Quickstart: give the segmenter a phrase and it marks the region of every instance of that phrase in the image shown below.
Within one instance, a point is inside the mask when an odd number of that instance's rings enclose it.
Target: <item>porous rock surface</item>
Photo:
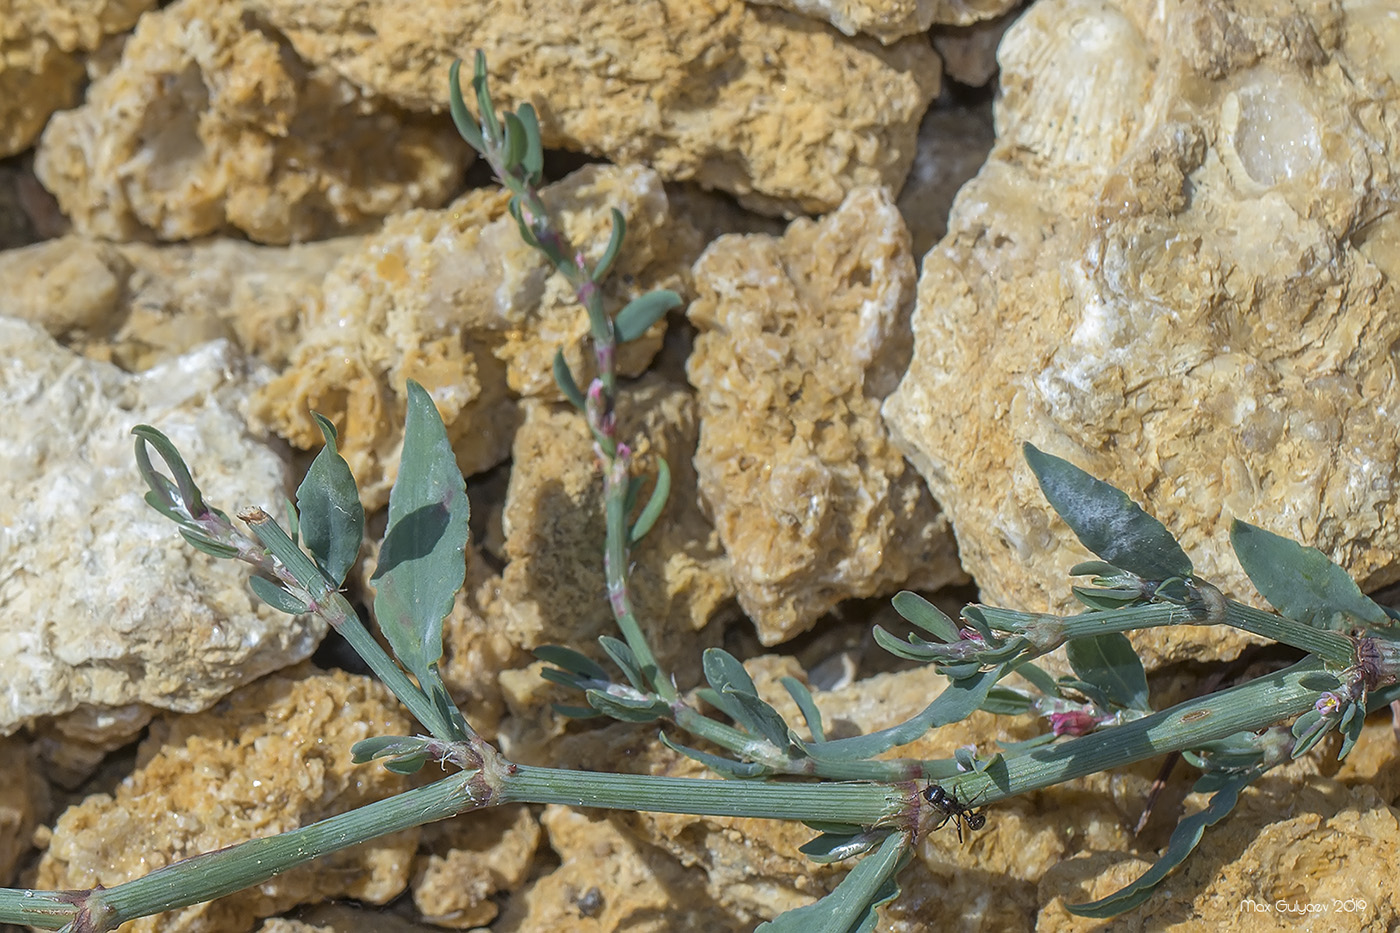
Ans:
[[[155,6],[155,0],[7,0],[0,14],[0,158],[26,150],[54,112],[74,104],[84,77],[82,54],[97,49],[105,37],[129,30],[143,12]]]
[[[375,735],[409,735],[413,724],[387,689],[372,679],[339,672],[318,673],[306,665],[247,686],[204,713],[158,720],[139,750],[137,769],[110,794],[95,794],[60,815],[38,869],[37,886],[50,889],[110,887],[181,859],[251,839],[286,832],[408,789],[407,780],[376,764],[352,765],[348,751],[354,742]],[[216,901],[136,920],[124,927],[133,933],[225,933],[252,928],[255,921],[299,905],[342,896],[382,904],[406,889],[420,830],[411,829],[338,852]]]
[[[917,475],[890,440],[880,417],[880,402],[895,386],[909,353],[908,320],[915,282],[909,235],[886,191],[861,188],[822,221],[794,220],[783,237],[724,236],[710,246],[694,267],[697,295],[687,314],[700,331],[686,369],[697,394],[702,429],[695,459],[701,495],[730,557],[740,604],[756,624],[763,644],[773,645],[800,633],[844,598],[890,593],[902,586],[931,589],[962,579],[948,525]]]
[[[32,324],[0,317],[0,404],[15,413],[0,451],[0,567],[0,684],[0,734],[8,734],[37,717],[54,717],[79,709],[89,738],[99,739],[104,723],[129,735],[129,704],[184,711],[202,710],[239,685],[308,656],[324,633],[324,623],[280,614],[254,600],[242,565],[212,559],[183,543],[173,524],[145,505],[129,430],[138,423],[155,424],[179,446],[210,502],[232,511],[249,504],[276,505],[285,496],[286,465],[266,444],[248,434],[236,409],[261,376],[221,341],[135,376],[73,355]],[[111,720],[92,713],[113,707]]]
[[[748,0],[752,3],[779,7],[829,23],[847,36],[862,34],[872,36],[887,44],[927,31],[934,24],[966,25],[994,17],[1016,6],[1021,0]]]
[[[396,474],[408,378],[420,382],[434,398],[464,472],[470,476],[505,459],[518,418],[518,395],[558,396],[550,373],[554,353],[562,350],[581,386],[591,378],[584,347],[589,324],[567,281],[523,241],[499,191],[479,189],[441,210],[409,211],[394,217],[333,268],[305,311],[301,340],[287,369],[258,394],[253,415],[299,448],[318,448],[323,438],[307,412],[316,411],[331,419],[340,430],[341,451],[355,475],[368,509],[384,504]],[[688,289],[688,266],[699,249],[687,227],[672,226],[664,188],[657,174],[641,167],[587,166],[544,190],[545,203],[572,243],[582,245],[589,264],[596,264],[609,239],[611,207],[621,211],[630,233],[603,291],[611,308],[654,288]],[[620,371],[632,375],[643,370],[659,346],[664,328],[660,323],[640,339],[624,345],[617,358]]]
[[[520,889],[534,866],[537,850],[543,835],[539,821],[529,807],[505,807],[491,809],[424,827],[423,852],[412,886],[414,903],[421,915],[439,928],[462,929],[481,927],[496,919],[500,895]]]
[[[22,858],[31,851],[34,832],[40,823],[49,817],[49,787],[39,771],[36,757],[28,743],[18,736],[0,737],[0,787],[5,789],[0,796],[0,886],[9,885]]]
[[[299,314],[319,292],[322,280],[335,262],[358,246],[359,238],[351,237],[283,247],[266,246],[228,238],[212,238],[188,244],[111,243],[97,238],[71,235],[0,253],[0,278],[7,286],[0,294],[0,314],[34,321],[75,353],[115,363],[127,371],[141,371],[211,340],[226,338],[273,367],[285,365],[299,338]]]
[[[1400,335],[1400,227],[1395,166],[1400,145],[1400,21],[1375,4],[1157,3],[1133,0],[1051,0],[1034,5],[1009,31],[1000,50],[1003,95],[996,108],[997,141],[986,166],[959,194],[945,240],[925,259],[914,320],[915,354],[909,373],[885,406],[886,421],[956,525],[962,559],[988,602],[1033,610],[1066,603],[1068,568],[1086,555],[1045,504],[1019,450],[1027,440],[1124,489],[1176,533],[1199,572],[1231,595],[1252,593],[1229,548],[1226,528],[1232,515],[1324,550],[1370,589],[1400,576],[1400,521],[1396,505],[1400,443],[1391,415],[1400,405],[1392,349]],[[1214,628],[1207,640],[1189,630],[1157,630],[1160,650],[1205,657],[1234,654],[1239,640]]]
[[[35,165],[40,180],[53,192],[78,231],[113,239],[180,239],[237,230],[260,242],[277,243],[325,237],[410,207],[440,205],[459,182],[468,151],[447,121],[408,114],[363,92],[338,74],[303,64],[281,38],[238,0],[180,0],[142,17],[114,69],[94,80],[81,107],[55,115],[42,136]]]
[[[449,64],[479,48],[487,53],[493,95],[503,109],[530,100],[539,112],[545,146],[583,150],[619,164],[646,164],[669,180],[690,180],[731,192],[747,205],[775,212],[819,212],[836,207],[850,188],[874,183],[898,187],[909,167],[918,121],[939,87],[938,59],[923,36],[885,47],[870,39],[849,40],[796,14],[733,0],[650,0],[646,2],[577,4],[571,0],[483,3],[430,0],[407,5],[391,0],[250,0],[255,10],[283,33],[306,62],[332,68],[353,82],[415,111],[443,109]]]

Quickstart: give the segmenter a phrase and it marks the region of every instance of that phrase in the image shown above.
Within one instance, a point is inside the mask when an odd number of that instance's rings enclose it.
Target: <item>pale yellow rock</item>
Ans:
[[[245,687],[208,712],[158,721],[139,751],[137,770],[110,795],[99,793],[68,809],[58,820],[38,870],[37,886],[50,889],[109,887],[185,858],[251,839],[288,831],[408,789],[407,781],[376,764],[351,765],[349,751],[354,742],[375,735],[411,734],[413,725],[387,689],[372,679],[338,672],[318,673],[305,666]],[[419,833],[415,828],[337,853],[220,900],[134,921],[123,929],[167,933],[229,933],[250,929],[255,921],[298,905],[343,896],[382,904],[406,889]]]
[[[939,87],[938,63],[925,38],[915,37],[886,48],[869,39],[849,40],[786,11],[749,7],[740,0],[649,0],[637,3],[578,4],[568,0],[485,3],[425,0],[408,6],[391,0],[250,0],[308,62],[335,69],[357,86],[368,88],[412,110],[443,110],[452,59],[486,51],[493,95],[502,108],[530,100],[539,111],[545,146],[592,152],[618,164],[643,163],[670,180],[692,180],[733,193],[749,206],[788,214],[830,210],[853,187],[867,183],[898,187],[909,167],[918,120]]]
[[[1400,238],[1393,223],[1400,98],[1396,59],[1379,54],[1400,37],[1400,26],[1373,9],[1304,4],[1283,12],[1267,3],[1054,1],[1035,4],[1001,44],[1003,96],[997,110],[998,141],[985,168],[959,195],[946,238],[924,263],[914,324],[916,352],[907,377],[885,406],[887,421],[956,525],[962,559],[988,602],[1029,610],[1069,604],[1068,567],[1087,556],[1047,507],[1019,451],[1027,440],[1124,489],[1177,534],[1199,573],[1233,596],[1253,593],[1228,546],[1228,524],[1235,516],[1324,551],[1371,590],[1400,576],[1400,518],[1395,507],[1400,443],[1390,415],[1400,404],[1390,350],[1400,336],[1395,274],[1400,268]],[[1138,638],[1147,660],[1233,656],[1241,637],[1215,627],[1159,629]]]
[[[588,385],[587,316],[564,277],[522,241],[502,193],[484,189],[470,193],[441,211],[411,211],[395,217],[332,270],[306,314],[301,341],[288,368],[256,399],[252,413],[297,447],[318,447],[323,439],[307,413],[317,410],[338,425],[343,453],[370,509],[384,503],[397,471],[407,379],[417,380],[433,395],[464,473],[471,476],[506,458],[517,419],[517,394],[559,397],[551,377],[552,356],[561,349],[581,385]],[[661,178],[646,169],[588,166],[545,190],[545,202],[567,236],[594,265],[607,245],[612,207],[623,213],[628,232],[624,247],[602,291],[611,310],[656,287],[688,291],[688,266],[698,248],[688,227],[671,223]],[[624,374],[641,372],[659,347],[664,325],[657,324],[646,336],[621,348],[617,364]]]
[[[776,6],[829,23],[847,36],[862,34],[874,37],[887,44],[924,32],[936,24],[966,25],[1000,15],[1016,6],[1020,0],[748,0],[756,4]]]
[[[0,254],[0,277],[8,286],[0,295],[0,314],[27,319],[41,326],[68,347],[88,357],[113,362],[130,371],[142,371],[213,339],[228,338],[272,366],[284,366],[299,338],[299,314],[320,292],[321,282],[333,264],[360,244],[354,237],[280,247],[263,246],[236,239],[210,239],[191,244],[116,244],[76,234]]]
[[[504,807],[471,814],[426,828],[423,847],[426,851],[413,883],[414,902],[422,916],[436,926],[459,930],[490,924],[499,912],[496,899],[501,892],[512,892],[523,885],[535,861],[536,852],[543,834],[538,820],[527,807]]]
[[[145,11],[155,6],[155,0],[8,0],[0,14],[0,158],[20,152],[31,144],[54,112],[75,104],[84,76],[81,53],[94,51],[106,36],[127,31]]]
[[[365,94],[336,74],[301,63],[276,32],[257,22],[243,2],[182,0],[142,18],[115,68],[92,83],[82,106],[54,117],[41,139],[35,170],[79,231],[112,239],[185,239],[235,229],[260,242],[279,243],[325,237],[411,207],[440,205],[458,183],[468,151],[445,121],[412,116]]]
[[[808,629],[817,618],[845,598],[890,593],[904,585],[929,590],[962,579],[948,526],[918,477],[890,441],[879,415],[880,400],[893,388],[908,357],[914,270],[908,234],[886,191],[865,188],[852,193],[840,209],[819,222],[796,220],[783,237],[724,237],[712,244],[694,267],[699,296],[687,313],[700,332],[686,370],[697,391],[702,428],[696,459],[701,495],[730,557],[740,604],[755,622],[763,644],[776,644]]]

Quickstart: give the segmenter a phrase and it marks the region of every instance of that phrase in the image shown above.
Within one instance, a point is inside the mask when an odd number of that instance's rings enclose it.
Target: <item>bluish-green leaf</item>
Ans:
[[[669,311],[680,306],[683,302],[678,294],[669,290],[655,290],[633,299],[618,313],[614,321],[615,334],[618,344],[629,343],[639,338]]]
[[[824,761],[847,761],[873,758],[888,749],[914,741],[930,729],[964,719],[981,706],[992,686],[1000,679],[1004,669],[999,667],[993,670],[977,673],[966,679],[953,682],[917,716],[895,726],[873,733],[825,742],[807,743],[806,748],[813,758]]]
[[[579,411],[584,411],[586,407],[586,401],[574,378],[561,350],[556,350],[553,363],[553,374],[556,383],[567,400]]]
[[[477,50],[475,55],[472,85],[476,95],[480,120],[480,125],[487,140],[497,143],[502,142],[502,129],[489,92],[486,59],[483,51]]]
[[[538,186],[543,182],[543,154],[542,139],[537,114],[531,103],[523,103],[518,110],[518,117],[524,129],[527,145],[521,164],[531,185]]]
[[[167,436],[154,427],[142,424],[133,428],[131,433],[136,436],[135,451],[139,472],[157,498],[165,499],[169,505],[179,506],[190,519],[199,520],[208,510],[201,493],[179,451]],[[170,469],[173,479],[173,483],[155,468],[146,449],[147,445],[153,447]]]
[[[515,170],[521,163],[527,151],[528,143],[527,133],[524,126],[517,115],[511,112],[506,112],[502,117],[504,124],[504,143],[502,153],[502,164],[509,171]]]
[[[996,687],[991,690],[980,708],[995,715],[1020,715],[1030,711],[1033,705],[1029,697],[1019,691],[1010,688]]]
[[[716,773],[729,778],[749,779],[767,774],[769,769],[765,766],[757,763],[736,761],[698,750],[674,741],[664,731],[658,734],[662,742],[673,750],[698,762]]]
[[[812,861],[821,864],[830,864],[867,853],[883,840],[885,833],[857,828],[855,832],[825,832],[799,847],[799,851]]]
[[[876,908],[898,896],[897,874],[909,858],[909,837],[902,833],[892,831],[875,852],[861,859],[832,892],[815,903],[785,912],[773,920],[759,925],[754,933],[865,933],[874,929],[878,918]]]
[[[388,527],[372,583],[376,586],[375,615],[397,658],[422,681],[442,655],[442,622],[452,608],[455,595],[464,582],[469,509],[464,481],[434,402],[423,387],[412,381],[408,382],[408,409],[399,474],[390,495]]]
[[[1047,500],[1085,547],[1108,563],[1150,581],[1189,576],[1193,568],[1187,555],[1161,522],[1147,513],[1125,494],[1109,484],[1095,478],[1067,461],[1041,451],[1030,444],[1024,444],[1024,454]]]
[[[1023,662],[1013,666],[1012,671],[1020,676],[1047,696],[1058,697],[1062,695],[1057,683],[1053,677],[1032,662]]]
[[[638,699],[618,696],[594,689],[586,691],[586,696],[590,705],[606,715],[621,721],[644,723],[663,718],[669,714],[669,707],[664,701],[651,697]]]
[[[703,669],[707,680],[713,689],[722,693],[727,691],[748,693],[757,696],[757,689],[752,679],[743,666],[732,654],[720,648],[710,648],[705,650],[702,656]]]
[[[215,541],[201,534],[196,533],[182,527],[179,531],[180,535],[194,548],[211,556],[221,559],[235,558],[239,553],[238,548]]]
[[[945,644],[926,641],[913,634],[909,636],[907,641],[902,640],[877,624],[872,628],[872,634],[875,641],[882,649],[899,658],[925,663],[946,660],[948,652]]]
[[[250,586],[256,595],[271,607],[288,614],[295,615],[305,614],[308,610],[308,606],[281,586],[273,581],[259,576],[251,576],[249,580]]]
[[[1385,627],[1389,625],[1388,617],[1378,605],[1364,595],[1351,577],[1316,548],[1305,546],[1242,521],[1236,520],[1231,524],[1230,537],[1239,562],[1257,589],[1280,614],[1295,621],[1327,629],[1350,628],[1349,618],[1367,625]]]
[[[335,428],[329,420],[316,413],[312,414],[325,439],[325,445],[315,458],[297,492],[297,512],[301,540],[333,587],[339,587],[357,557],[363,541],[364,513],[353,476],[347,463],[337,452]]]
[[[789,747],[788,728],[781,716],[771,705],[754,694],[731,690],[727,691],[743,711],[741,723],[750,733],[765,740],[770,744],[781,750],[785,750]]]
[[[622,671],[633,688],[640,692],[650,693],[649,686],[636,660],[634,653],[626,643],[612,636],[604,635],[599,637],[599,643],[609,657]]]
[[[563,670],[577,674],[588,679],[606,682],[610,679],[608,673],[603,667],[584,655],[572,649],[553,645],[542,645],[533,650],[534,657],[547,663],[555,665]]]
[[[808,687],[800,681],[790,676],[783,676],[780,681],[801,711],[815,741],[825,741],[824,728],[821,714]]]
[[[1066,644],[1067,657],[1072,668],[1080,678],[1101,688],[1115,707],[1148,711],[1148,687],[1142,663],[1128,638],[1120,633],[1107,633],[1097,636],[1073,639]]]
[[[927,600],[915,593],[906,590],[898,593],[892,598],[891,603],[896,612],[908,621],[946,643],[957,642],[961,636],[958,627],[948,616]]]
[[[1188,857],[1198,844],[1206,827],[1213,825],[1225,817],[1236,805],[1239,793],[1258,776],[1256,771],[1234,777],[1217,790],[1205,809],[1181,820],[1171,837],[1168,846],[1155,864],[1137,880],[1112,895],[1094,902],[1076,905],[1066,905],[1066,909],[1077,915],[1095,919],[1107,919],[1133,909],[1146,901],[1166,877]]]
[[[647,504],[629,531],[629,544],[635,545],[651,530],[662,513],[669,497],[671,485],[671,474],[669,465],[664,458],[658,457],[658,470],[655,485]]]
[[[459,74],[461,61],[456,59],[449,68],[449,107],[452,119],[460,135],[478,153],[484,154],[485,148],[480,128],[475,119],[465,105],[461,89]]]
[[[611,213],[612,226],[609,241],[602,256],[592,272],[592,282],[599,284],[603,283],[610,271],[619,253],[626,231],[626,223],[625,218],[618,209],[612,208]]]

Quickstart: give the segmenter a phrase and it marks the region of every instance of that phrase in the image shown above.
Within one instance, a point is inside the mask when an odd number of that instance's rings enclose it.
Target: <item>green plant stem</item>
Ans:
[[[1257,730],[1311,710],[1325,688],[1318,681],[1338,682],[1317,659],[1309,657],[1286,669],[1212,695],[1187,701],[1155,714],[1084,737],[1009,756],[983,773],[966,775],[944,785],[957,787],[962,800],[975,796],[988,803],[1164,754],[1191,749],[1238,732]]]

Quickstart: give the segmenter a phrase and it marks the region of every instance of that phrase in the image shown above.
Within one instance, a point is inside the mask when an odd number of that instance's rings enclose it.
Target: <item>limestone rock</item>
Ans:
[[[507,563],[501,584],[499,618],[512,642],[527,649],[554,643],[594,652],[598,635],[616,633],[603,567],[603,544],[606,532],[601,480],[584,417],[566,404],[530,401],[514,443],[512,475],[504,515]],[[631,552],[630,594],[638,617],[661,666],[669,672],[684,664],[691,683],[703,648],[715,643],[718,634],[696,635],[733,595],[726,558],[714,529],[698,508],[695,470],[691,463],[698,429],[695,402],[687,387],[650,375],[623,387],[618,411],[620,434],[635,450],[634,475],[655,476],[657,457],[665,457],[671,469],[671,491],[666,510],[650,533]],[[533,698],[549,692],[535,671],[524,671],[522,688]],[[518,719],[533,720],[519,704],[530,701],[514,698]],[[558,723],[541,700],[546,722]],[[576,705],[580,696],[553,697]],[[643,501],[650,493],[650,482],[641,494]],[[525,741],[517,734],[514,749]]]
[[[0,158],[26,150],[54,112],[70,106],[76,101],[84,76],[80,53],[94,51],[106,36],[121,33],[130,28],[145,11],[155,6],[155,0],[7,0],[0,22]]]
[[[141,371],[213,339],[231,338],[245,351],[276,367],[285,365],[297,340],[299,310],[313,301],[328,270],[360,242],[352,237],[286,247],[269,247],[232,239],[213,239],[187,245],[113,244],[77,234],[0,254],[0,277],[8,286],[0,296],[0,314],[31,320],[84,356],[116,363],[128,371]]]
[[[645,163],[668,180],[690,180],[731,192],[748,206],[789,213],[831,210],[854,186],[877,183],[897,188],[908,169],[919,118],[938,89],[938,63],[925,38],[915,37],[886,48],[869,39],[847,40],[787,11],[749,7],[740,0],[650,0],[644,3],[577,4],[569,0],[486,3],[428,0],[407,7],[393,0],[250,0],[308,62],[333,68],[352,82],[414,110],[443,110],[450,62],[476,48],[487,50],[493,96],[506,108],[531,100],[539,112],[546,147],[586,150],[618,164]]]
[[[1017,5],[1020,0],[748,0],[753,3],[776,6],[829,23],[847,36],[863,34],[875,37],[887,45],[903,38],[925,32],[934,24],[966,25],[996,16]]]
[[[341,672],[317,673],[309,665],[247,686],[205,713],[159,720],[138,753],[138,769],[110,795],[97,793],[59,817],[38,870],[37,886],[54,889],[112,886],[190,856],[303,826],[408,789],[406,780],[376,764],[352,765],[349,751],[354,742],[375,735],[411,734],[413,724],[386,688],[374,680]],[[219,900],[133,921],[127,930],[184,933],[248,930],[256,920],[298,905],[342,896],[383,904],[406,889],[419,832],[415,828],[336,853]]]
[[[80,231],[110,239],[185,239],[235,229],[260,242],[278,243],[326,237],[410,207],[440,205],[458,183],[468,151],[446,121],[409,115],[365,93],[333,72],[304,65],[274,30],[256,20],[245,3],[219,0],[181,0],[142,18],[115,68],[92,83],[83,106],[54,116],[41,141],[35,170]]]
[[[909,176],[896,202],[911,236],[913,254],[917,264],[947,232],[947,223],[954,200],[960,188],[982,168],[995,138],[990,101],[967,105],[946,93],[930,108],[920,127],[918,152]]]
[[[908,317],[915,279],[908,234],[887,193],[873,188],[853,192],[838,211],[819,222],[796,220],[781,239],[759,236],[720,238],[694,266],[698,297],[687,314],[700,331],[686,371],[697,389],[702,428],[696,459],[701,494],[731,559],[740,604],[756,624],[763,644],[773,645],[800,633],[844,598],[890,593],[903,585],[930,590],[962,578],[948,528],[921,481],[889,439],[879,415],[880,402],[898,380],[909,351]]]
[[[1045,504],[1019,450],[1027,440],[1124,489],[1176,533],[1199,573],[1233,596],[1253,593],[1228,547],[1231,515],[1324,550],[1371,590],[1400,577],[1400,519],[1396,506],[1400,442],[1389,416],[1400,404],[1391,351],[1400,335],[1400,224],[1396,212],[1400,58],[1382,52],[1400,43],[1400,25],[1368,6],[1278,8],[1266,3],[1053,0],[1033,6],[1004,38],[997,143],[981,174],[961,190],[944,242],[925,259],[914,323],[916,350],[908,375],[884,407],[887,421],[956,525],[962,559],[988,602],[1032,611],[1068,603],[1067,568],[1086,555]],[[1231,657],[1242,643],[1224,630],[1160,629],[1137,643],[1150,657]]]
[[[0,796],[0,886],[10,885],[21,859],[31,851],[34,832],[40,823],[48,818],[49,788],[37,769],[35,757],[25,742],[18,737],[0,738],[0,786],[6,790]]]
[[[527,807],[502,807],[472,814],[425,828],[425,847],[430,853],[424,858],[413,884],[414,901],[420,913],[436,926],[457,929],[485,926],[498,915],[497,895],[512,892],[523,885],[534,864],[542,833],[539,822]]]
[[[254,600],[241,565],[212,559],[183,543],[173,525],[148,507],[132,455],[131,427],[142,422],[157,425],[179,446],[210,501],[231,511],[253,502],[273,507],[285,496],[286,466],[269,448],[247,434],[236,408],[260,377],[223,343],[211,344],[136,377],[72,355],[31,324],[0,317],[0,401],[14,414],[0,456],[0,526],[6,530],[0,542],[0,674],[0,733],[8,734],[37,717],[62,715],[83,707],[120,708],[135,703],[182,711],[203,709],[240,684],[308,656],[325,632],[322,622],[279,614]]]
[[[932,32],[931,40],[943,63],[945,77],[951,81],[972,87],[984,87],[996,76],[998,67],[996,53],[1003,35],[1019,14],[1015,7],[1019,6],[1019,1],[1008,5],[1008,13],[966,25],[941,26]]]
[[[466,475],[489,468],[506,458],[517,419],[515,394],[559,396],[551,377],[552,356],[561,348],[582,386],[589,380],[585,357],[587,317],[564,278],[523,242],[501,192],[484,190],[470,193],[442,211],[412,211],[395,217],[332,270],[309,311],[292,364],[258,396],[253,413],[297,447],[317,448],[323,441],[308,412],[318,411],[336,423],[342,439],[341,451],[353,470],[368,508],[383,504],[397,472],[407,378],[419,381],[433,395]],[[610,308],[653,288],[688,290],[688,265],[698,248],[687,228],[669,226],[668,206],[660,177],[646,169],[588,166],[545,190],[546,203],[570,239],[595,264],[607,244],[613,206],[627,219],[627,240],[604,290]],[[661,324],[621,350],[617,363],[624,373],[640,373],[660,345]]]

